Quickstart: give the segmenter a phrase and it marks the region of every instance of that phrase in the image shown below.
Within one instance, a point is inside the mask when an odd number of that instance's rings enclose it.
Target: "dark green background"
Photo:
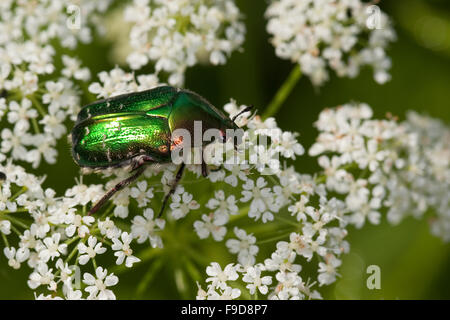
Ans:
[[[332,76],[329,82],[319,89],[315,89],[307,78],[302,78],[276,117],[282,129],[299,132],[301,142],[306,148],[312,144],[317,134],[312,125],[322,109],[353,101],[368,102],[379,118],[390,112],[404,119],[406,111],[411,109],[450,122],[450,2],[443,0],[426,1],[414,0],[384,0],[380,6],[391,16],[399,39],[393,44],[389,53],[393,61],[392,80],[383,86],[377,85],[373,80],[371,70],[364,70],[357,79],[343,79]],[[366,226],[360,230],[350,229],[351,253],[345,257],[340,271],[342,278],[322,292],[327,299],[450,299],[450,245],[431,235],[426,220],[407,219],[397,226],[390,226],[384,218],[380,226]],[[235,52],[226,65],[217,67],[197,66],[188,70],[186,77],[186,87],[199,93],[218,106],[225,104],[231,97],[243,104],[254,104],[257,109],[263,111],[293,66],[290,62],[277,58],[268,40],[269,36],[265,30],[264,13],[267,1],[238,0],[237,4],[246,17],[247,34],[242,53]],[[78,177],[78,169],[71,159],[67,142],[61,139],[59,161],[55,166],[42,165],[37,173],[48,175],[45,185],[61,192],[74,183],[74,177]],[[14,271],[7,267],[3,257],[0,262],[0,298],[33,298],[26,284],[28,269]],[[184,266],[174,256],[142,298],[179,298],[173,283],[173,268]],[[77,52],[94,73],[112,68],[115,63],[107,60],[102,52],[110,50],[110,44],[97,38],[94,45],[80,47]],[[139,267],[137,272],[122,274],[118,298],[135,298],[134,289],[144,267]],[[366,285],[366,267],[373,264],[379,265],[381,269],[381,290],[367,290]],[[315,160],[305,156],[297,159],[296,166],[299,172],[313,172],[318,169]],[[89,177],[89,182],[100,182],[99,177]]]

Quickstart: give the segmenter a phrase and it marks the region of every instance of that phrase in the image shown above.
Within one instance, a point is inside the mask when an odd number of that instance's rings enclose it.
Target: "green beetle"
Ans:
[[[168,163],[172,161],[171,150],[181,142],[173,138],[172,133],[178,129],[184,129],[194,136],[194,121],[201,121],[203,134],[207,129],[216,129],[220,132],[222,141],[226,141],[226,132],[230,129],[234,130],[239,129],[234,121],[240,114],[249,111],[251,107],[247,108],[231,119],[226,116],[198,94],[187,90],[166,86],[162,86],[149,90],[121,95],[98,101],[84,107],[80,112],[71,133],[72,155],[75,161],[80,167],[101,170],[113,167],[132,166],[133,175],[119,183],[112,189],[90,210],[89,214],[93,214],[118,191],[124,188],[135,180],[144,172],[147,165],[159,163]],[[176,187],[182,176],[185,164],[181,163],[169,193],[165,197],[159,215],[163,212],[170,195],[175,191]],[[202,176],[207,176],[206,164],[202,159]]]

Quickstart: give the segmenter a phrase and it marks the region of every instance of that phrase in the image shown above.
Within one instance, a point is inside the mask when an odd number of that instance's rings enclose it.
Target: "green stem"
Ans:
[[[48,114],[47,113],[44,109],[42,105],[37,99],[34,95],[29,95],[28,97],[34,105],[42,117],[44,117]]]
[[[107,208],[101,217],[100,220],[106,219],[107,216],[111,213],[112,213],[112,210],[114,207],[115,206],[113,202],[111,201],[110,205]],[[82,209],[85,210],[85,207]]]
[[[8,215],[4,217],[13,223],[25,229],[27,229],[30,227],[25,223],[21,221],[22,220],[16,218],[9,215]]]
[[[70,261],[77,251],[77,246],[75,246],[67,258],[65,259],[64,264],[66,264]],[[59,276],[61,272],[60,268],[55,274],[55,277]]]
[[[32,120],[32,122],[33,128],[36,134],[39,134],[40,132],[39,126],[37,121],[34,117]]]
[[[284,234],[280,235],[259,241],[255,242],[259,245],[266,243],[274,242],[275,241],[286,238],[289,238],[290,234],[289,232],[288,234]]]
[[[174,272],[175,283],[178,292],[181,296],[183,298],[188,296],[188,289],[190,285],[186,279],[186,275],[184,269],[180,268],[176,268]]]
[[[229,223],[234,222],[237,220],[238,220],[247,216],[250,207],[248,206],[246,206],[240,209],[238,214],[236,215],[232,215],[229,220]]]
[[[73,257],[77,252],[78,250],[78,246],[75,246],[72,250],[69,255],[65,261],[65,263],[68,263]]]
[[[145,293],[149,285],[158,273],[163,265],[165,261],[165,259],[161,258],[163,259],[158,259],[152,263],[148,270],[140,282],[136,291],[136,293],[140,298]]]
[[[191,278],[194,281],[200,281],[201,277],[202,279],[201,273],[198,269],[196,265],[186,256],[183,256],[183,262],[185,265],[187,273]]]
[[[275,215],[275,219],[283,222],[292,226],[296,228],[300,228],[301,226],[301,224],[297,221],[292,221],[289,219],[287,219],[278,215]]]
[[[28,209],[23,208],[21,209],[17,209],[16,211],[12,211],[8,210],[0,211],[0,215],[5,214],[12,214],[17,213],[28,212]]]
[[[13,231],[16,235],[20,237],[22,234],[15,226],[11,224],[11,230],[13,230]]]
[[[203,265],[209,265],[210,261],[210,259],[206,256],[202,255],[198,252],[195,251],[188,247],[184,247],[183,249],[188,256],[193,260],[197,262],[198,264]]]
[[[65,244],[68,246],[72,244],[74,242],[80,239],[78,236],[73,238],[72,238],[65,241]]]
[[[3,232],[2,234],[2,236],[5,246],[5,247],[9,248],[9,244],[6,236]]]
[[[302,73],[300,68],[298,64],[295,65],[288,77],[279,89],[272,100],[269,104],[262,116],[263,120],[276,114],[297,83],[301,77]]]
[[[101,242],[107,244],[108,246],[112,246],[112,242],[111,242],[107,240],[103,237],[99,235],[95,235],[95,236],[99,242]]]
[[[10,198],[13,200],[17,198],[17,197],[27,191],[28,189],[27,187],[23,187]]]

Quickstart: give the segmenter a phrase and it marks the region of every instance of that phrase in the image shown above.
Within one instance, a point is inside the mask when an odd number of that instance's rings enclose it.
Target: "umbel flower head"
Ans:
[[[184,73],[186,68],[203,61],[215,65],[224,64],[230,54],[241,46],[244,40],[245,32],[245,27],[241,20],[241,15],[233,0],[197,0],[191,1],[177,0],[168,2],[164,0],[134,0],[132,5],[128,6],[125,11],[125,20],[131,22],[130,43],[132,50],[127,59],[128,63],[132,69],[139,69],[151,61],[155,62],[156,73],[164,71],[170,74],[168,81],[172,85],[182,85],[184,81]]]
[[[361,227],[366,220],[378,224],[383,207],[387,208],[387,218],[392,223],[398,223],[407,215],[421,217],[430,209],[435,217],[431,219],[432,231],[447,241],[449,240],[448,218],[450,214],[449,193],[449,173],[450,129],[439,121],[411,112],[409,113],[406,121],[399,123],[393,118],[382,120],[371,119],[372,111],[367,104],[348,104],[334,110],[329,109],[322,112],[315,126],[321,131],[317,141],[309,151],[310,156],[321,155],[318,162],[324,170],[328,189],[345,195],[346,205],[352,213],[347,220],[357,227]]]
[[[317,159],[324,172],[314,177],[300,174],[289,168],[276,175],[281,185],[271,187],[274,193],[286,184],[283,180],[289,176],[289,189],[284,188],[277,198],[282,204],[274,215],[274,221],[281,218],[286,207],[298,225],[298,229],[277,242],[270,258],[258,257],[258,241],[243,230],[235,228],[234,232],[239,239],[227,240],[226,245],[232,253],[238,254],[238,265],[228,264],[223,271],[219,264],[213,262],[206,270],[206,290],[198,283],[197,299],[225,299],[254,296],[257,291],[271,299],[321,299],[319,292],[313,288],[317,282],[319,286],[332,284],[339,276],[338,270],[342,262],[340,256],[349,251],[349,245],[345,240],[348,224],[360,228],[366,223],[378,224],[385,212],[389,223],[397,223],[406,216],[412,214],[418,219],[426,213],[430,214],[431,232],[446,241],[450,241],[449,219],[450,215],[450,156],[450,129],[440,121],[411,112],[405,121],[399,122],[392,117],[385,119],[372,119],[373,112],[368,104],[346,104],[334,109],[326,109],[320,115],[316,125],[320,133],[316,142],[309,151],[310,156],[321,156]],[[302,274],[303,266],[314,263],[313,257],[317,257],[319,262],[315,267],[316,277]],[[248,292],[243,291],[241,286],[233,285],[239,279],[245,283]],[[280,197],[287,194],[287,198]]]
[[[389,70],[391,62],[385,51],[388,44],[396,38],[395,33],[390,24],[389,18],[377,6],[357,0],[273,0],[267,9],[266,14],[268,20],[267,30],[272,36],[271,41],[275,48],[276,54],[281,58],[290,60],[294,63],[299,64],[303,73],[309,76],[313,84],[319,86],[329,79],[328,69],[333,70],[340,77],[356,77],[363,66],[373,67],[375,80],[380,84],[384,83],[390,79]]]
[[[68,11],[71,1],[22,1],[1,1],[0,8],[0,120],[3,124],[0,129],[0,159],[7,157],[16,161],[24,161],[32,164],[35,169],[41,164],[42,160],[52,164],[56,162],[56,143],[67,131],[64,122],[69,118],[74,119],[79,109],[80,99],[78,92],[81,83],[90,79],[90,71],[82,65],[78,59],[67,54],[57,54],[56,44],[65,48],[74,49],[79,42],[88,43],[92,40],[93,29],[91,24],[96,15],[107,10],[110,0],[93,1],[79,0],[76,7],[80,12],[74,14],[82,14],[85,23],[76,25]],[[57,69],[58,64],[63,66]]]

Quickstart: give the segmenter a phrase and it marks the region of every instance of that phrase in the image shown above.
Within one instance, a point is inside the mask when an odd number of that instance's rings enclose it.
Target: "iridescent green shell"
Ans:
[[[202,121],[203,132],[210,128],[216,128],[223,131],[230,128],[236,128],[233,122],[208,102],[196,93],[167,86],[162,86],[150,90],[122,95],[99,101],[86,106],[80,111],[75,125],[72,131],[72,154],[77,164],[82,167],[102,168],[126,165],[140,157],[144,156],[154,162],[162,163],[170,161],[171,133],[178,128],[184,128],[193,133],[193,127],[194,121]]]

